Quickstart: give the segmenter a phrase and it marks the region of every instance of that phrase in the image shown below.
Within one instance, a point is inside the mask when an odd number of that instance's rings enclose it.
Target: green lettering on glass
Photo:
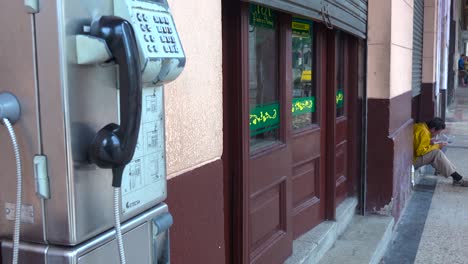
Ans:
[[[339,108],[343,107],[344,101],[344,91],[343,89],[339,89],[338,91],[337,89],[336,98],[336,107]]]
[[[275,27],[276,14],[277,13],[269,8],[252,4],[250,6],[250,17],[249,21],[251,26],[257,26],[271,29]]]
[[[292,102],[292,115],[295,116],[307,113],[311,113],[315,112],[316,104],[315,99],[316,101],[315,97],[305,97],[301,98],[294,98]]]
[[[274,104],[264,105],[260,105],[255,108],[251,110],[249,117],[250,135],[253,136],[259,134],[278,128],[280,121],[279,103],[275,103]]]

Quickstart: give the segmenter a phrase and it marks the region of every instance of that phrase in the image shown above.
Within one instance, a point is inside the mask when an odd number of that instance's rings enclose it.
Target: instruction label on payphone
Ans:
[[[147,204],[165,197],[166,193],[166,178],[164,133],[163,102],[163,98],[162,87],[154,87],[150,88],[143,88],[142,95],[142,108],[141,125],[136,148],[132,161],[124,169],[122,181],[122,214],[131,212]]]

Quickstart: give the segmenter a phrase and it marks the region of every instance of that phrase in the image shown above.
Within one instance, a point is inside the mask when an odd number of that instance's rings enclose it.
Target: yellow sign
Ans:
[[[304,23],[293,21],[292,24],[292,29],[298,30],[301,31],[307,31],[307,33],[310,29],[310,24]]]
[[[292,24],[291,26],[293,35],[306,38],[310,38],[311,36],[311,30],[312,22],[310,21],[305,20],[296,18],[293,18]]]
[[[302,83],[304,81],[311,81],[312,79],[312,71],[310,70],[304,70],[305,71],[302,71],[301,79]]]

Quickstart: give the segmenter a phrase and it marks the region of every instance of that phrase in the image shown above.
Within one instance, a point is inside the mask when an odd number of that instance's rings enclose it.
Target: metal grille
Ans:
[[[293,0],[240,0],[242,1],[249,2],[265,6],[285,12],[323,21],[325,16],[328,25],[342,30],[362,38],[367,38],[367,0]]]
[[[423,46],[423,33],[424,11],[424,0],[414,0],[414,6],[413,29],[413,46],[412,69],[412,87],[413,97],[418,95],[421,93],[422,73],[422,68]]]
[[[331,21],[330,21],[333,26],[349,32],[362,38],[366,38],[367,34],[367,0],[326,0],[324,5],[328,5],[328,11]]]

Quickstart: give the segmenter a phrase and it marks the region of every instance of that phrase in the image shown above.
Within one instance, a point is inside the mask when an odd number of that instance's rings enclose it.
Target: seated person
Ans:
[[[413,144],[414,150],[414,154],[413,164],[416,169],[424,165],[432,165],[440,175],[447,177],[451,176],[453,179],[453,184],[459,186],[468,187],[468,181],[463,178],[456,170],[455,166],[451,163],[441,149],[447,145],[447,143],[442,143],[434,144],[431,142],[431,138],[436,136],[442,132],[445,128],[445,122],[440,118],[437,117],[426,123],[415,123],[413,134],[414,140]]]

